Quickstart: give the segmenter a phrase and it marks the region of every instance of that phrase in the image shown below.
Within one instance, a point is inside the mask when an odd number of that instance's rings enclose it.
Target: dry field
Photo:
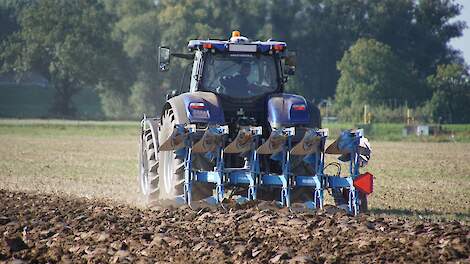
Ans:
[[[429,222],[409,221],[392,217],[378,217],[363,215],[356,217],[347,216],[343,211],[331,208],[315,214],[306,212],[293,214],[286,210],[276,208],[269,204],[247,204],[242,207],[228,204],[226,211],[219,208],[206,208],[199,210],[192,210],[183,207],[175,209],[140,210],[136,208],[98,200],[41,194],[34,195],[0,190],[1,203],[0,231],[4,238],[0,242],[0,262],[5,260],[9,263],[218,263],[389,263],[468,263],[470,252],[470,227],[457,221],[437,223]]]
[[[230,205],[227,211],[217,208],[194,210],[186,208],[144,208],[138,194],[137,175],[137,144],[138,124],[131,123],[42,121],[0,121],[0,234],[0,262],[69,263],[83,263],[134,262],[151,263],[160,261],[174,263],[274,263],[397,262],[468,262],[470,254],[470,157],[470,143],[428,143],[372,142],[373,158],[368,168],[376,177],[374,194],[370,196],[371,213],[357,217],[348,216],[342,211],[330,206],[321,212],[291,213],[284,209],[276,209],[269,203],[252,203],[244,206]]]
[[[0,125],[0,188],[8,190],[22,190],[52,193],[64,193],[87,197],[109,198],[134,205],[140,205],[137,180],[138,123],[118,123],[43,121],[28,121],[24,124],[14,121],[2,121]],[[380,213],[418,218],[470,220],[470,152],[470,143],[377,142],[372,141],[373,153],[372,160],[366,169],[375,175],[375,191],[370,197],[370,205],[372,213]],[[333,161],[334,157],[328,159]]]

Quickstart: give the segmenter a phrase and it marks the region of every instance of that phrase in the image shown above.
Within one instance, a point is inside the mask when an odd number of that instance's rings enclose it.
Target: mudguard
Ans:
[[[304,125],[309,125],[311,121],[309,105],[305,98],[299,95],[287,94],[276,94],[270,97],[267,104],[268,110],[268,121],[272,128],[277,128],[285,126]]]
[[[214,93],[199,91],[197,92],[186,93],[170,98],[166,103],[162,113],[167,109],[172,108],[175,114],[176,123],[181,124],[199,123],[218,124],[224,124],[224,116],[220,101]],[[191,104],[201,104],[201,107],[195,108],[190,108]]]

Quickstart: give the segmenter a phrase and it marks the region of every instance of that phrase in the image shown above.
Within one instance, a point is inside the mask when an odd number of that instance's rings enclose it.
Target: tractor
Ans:
[[[372,192],[373,176],[369,173],[360,174],[360,170],[370,158],[370,146],[361,129],[343,131],[338,139],[327,148],[328,129],[321,129],[320,110],[302,96],[283,92],[290,75],[295,74],[295,52],[288,51],[286,42],[270,39],[266,41],[253,41],[241,35],[239,31],[234,31],[228,40],[189,40],[187,53],[173,53],[166,47],[158,47],[158,67],[160,72],[168,72],[172,58],[188,60],[192,66],[183,77],[182,88],[169,92],[160,113],[153,117],[144,116],[141,122],[139,176],[141,190],[147,202],[164,201],[173,201],[191,206],[192,202],[201,200],[214,204],[223,204],[226,199],[233,198],[240,203],[256,200],[274,200],[282,207],[290,207],[294,203],[304,204],[307,208],[318,209],[324,208],[324,190],[331,190],[336,203],[355,215],[367,209],[367,195]],[[326,153],[340,155],[340,159],[349,165],[349,175],[345,177],[338,174],[330,175],[324,174]]]

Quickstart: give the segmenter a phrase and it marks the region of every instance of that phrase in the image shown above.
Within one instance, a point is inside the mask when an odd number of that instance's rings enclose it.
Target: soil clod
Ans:
[[[227,210],[214,207],[195,210],[188,208],[165,208],[141,209],[108,201],[53,195],[0,191],[0,213],[0,233],[3,237],[0,247],[0,260],[9,263],[80,263],[84,262],[101,263],[225,263],[332,263],[353,262],[366,263],[401,262],[415,263],[426,262],[465,262],[469,260],[470,250],[470,226],[460,222],[433,222],[404,220],[391,217],[378,217],[371,215],[350,216],[341,211],[332,208],[318,212],[293,212],[278,209],[265,202],[241,206],[226,204]]]

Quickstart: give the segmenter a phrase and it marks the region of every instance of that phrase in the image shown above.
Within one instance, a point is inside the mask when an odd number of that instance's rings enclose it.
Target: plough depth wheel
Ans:
[[[333,195],[334,201],[336,206],[346,206],[348,205],[349,193],[349,189],[343,188],[339,194],[335,194],[335,191],[333,191]],[[359,197],[358,196],[359,206],[359,211],[360,213],[364,213],[368,212],[368,207],[367,194],[364,193],[360,191],[358,191]]]

